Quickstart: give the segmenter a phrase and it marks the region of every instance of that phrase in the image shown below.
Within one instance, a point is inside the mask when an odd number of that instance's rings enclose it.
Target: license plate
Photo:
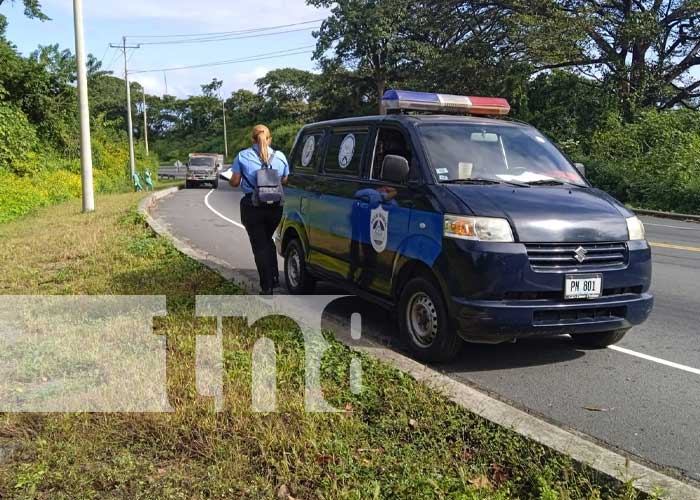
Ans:
[[[596,299],[601,297],[602,295],[603,278],[601,274],[595,274],[593,275],[569,275],[565,276],[565,299]]]

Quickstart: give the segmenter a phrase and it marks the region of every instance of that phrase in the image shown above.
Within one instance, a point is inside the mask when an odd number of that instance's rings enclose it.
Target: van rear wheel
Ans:
[[[291,294],[300,295],[312,293],[316,284],[315,279],[311,276],[306,267],[306,258],[302,243],[297,239],[290,241],[285,250],[284,268],[287,288]]]
[[[622,330],[616,330],[608,332],[584,334],[573,334],[571,335],[574,342],[579,346],[584,348],[601,349],[617,343],[622,340],[628,331],[629,330],[624,329]]]
[[[428,362],[441,362],[448,361],[458,354],[462,346],[463,342],[450,323],[446,305],[438,286],[432,280],[422,277],[417,277],[410,280],[401,291],[399,302],[399,327],[402,335],[408,343],[410,348],[418,359]]]

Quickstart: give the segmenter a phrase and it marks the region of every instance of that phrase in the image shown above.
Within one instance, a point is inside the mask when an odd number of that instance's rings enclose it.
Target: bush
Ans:
[[[32,173],[32,163],[27,161],[29,155],[33,153],[37,143],[36,131],[22,111],[4,102],[0,102],[0,170],[6,170],[21,175],[26,175]]]
[[[11,170],[6,171],[0,184],[0,223],[25,215],[38,208],[80,197],[82,192],[79,158],[61,158],[49,146],[42,146],[39,153],[30,149],[20,155],[21,148],[26,147],[29,143],[20,136],[8,151],[12,152]],[[125,135],[117,133],[99,124],[94,128],[92,136],[94,189],[98,193],[121,192],[130,190],[132,186],[128,174],[128,147]],[[137,168],[140,172],[149,167],[154,174],[157,170],[158,161],[156,156],[146,157],[142,145],[136,145]],[[3,126],[0,122],[0,136]],[[20,124],[22,128],[22,119],[18,118]]]
[[[0,223],[8,221],[27,214],[37,208],[75,198],[81,195],[81,180],[80,175],[60,170],[59,171],[43,173],[31,177],[27,176],[6,175],[0,186]]]
[[[288,158],[291,154],[292,146],[297,134],[301,128],[301,125],[294,123],[292,124],[283,124],[279,125],[272,130],[273,139],[275,148],[283,152]]]
[[[594,134],[589,158],[585,161],[589,164],[589,177],[595,185],[607,191],[626,203],[645,208],[681,212],[700,212],[700,114],[691,111],[677,110],[664,112],[650,111],[643,112],[635,122],[626,125],[617,117],[611,117],[602,129]]]

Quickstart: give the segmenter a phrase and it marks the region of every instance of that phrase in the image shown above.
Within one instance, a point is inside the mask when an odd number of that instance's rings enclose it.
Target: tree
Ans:
[[[366,78],[356,72],[346,68],[336,60],[324,60],[320,62],[321,70],[309,100],[317,104],[317,120],[327,120],[342,117],[359,116],[371,114],[376,110],[375,91],[371,82]]]
[[[402,33],[411,2],[407,0],[307,0],[307,3],[316,7],[331,8],[331,15],[323,22],[319,31],[315,33],[317,44],[314,57],[318,60],[325,60],[327,51],[333,50],[336,61],[346,65],[369,78],[373,85],[380,112],[381,106],[380,101],[387,87],[388,82],[396,79],[399,66],[406,54],[405,47],[402,43]]]
[[[39,64],[45,67],[47,71],[55,77],[60,84],[76,83],[77,79],[76,61],[70,49],[60,49],[59,44],[54,44],[45,46],[40,46],[28,56]]]
[[[516,1],[509,2],[515,13],[535,69],[569,68],[593,78],[614,89],[629,119],[637,107],[655,107],[665,109],[681,106],[696,108],[700,107],[700,77],[692,71],[700,67],[700,0],[537,0],[533,2]]]
[[[27,17],[31,18],[35,18],[41,20],[50,20],[50,18],[43,13],[41,9],[41,5],[39,0],[22,0],[24,7],[24,13]],[[0,0],[0,7],[7,1],[5,0]],[[10,2],[14,4],[16,0],[10,0]]]
[[[209,84],[201,85],[202,92],[203,96],[210,97],[217,97],[221,88],[224,82],[215,78]]]
[[[306,121],[314,116],[315,103],[310,103],[310,98],[314,90],[318,76],[310,72],[292,68],[284,68],[271,71],[255,82],[259,90],[259,94],[265,101],[265,114],[269,116],[275,115],[279,118],[297,121]]]
[[[259,122],[267,121],[266,117],[263,117],[263,110],[265,102],[262,96],[253,92],[242,89],[232,93],[230,98],[226,102],[227,115],[231,115],[230,124],[234,127],[244,127],[252,125]]]
[[[512,35],[512,27],[507,17],[512,10],[501,2],[442,0],[413,1],[405,0],[348,0],[337,2],[322,0],[308,0],[312,5],[328,7],[335,3],[331,15],[323,24],[317,35],[316,59],[331,59],[368,78],[375,88],[375,98],[380,99],[387,87],[406,84],[413,88],[461,93],[509,93],[527,77],[519,59],[522,55],[521,44]],[[517,75],[516,85],[508,76]],[[334,56],[329,58],[325,55],[332,49]]]

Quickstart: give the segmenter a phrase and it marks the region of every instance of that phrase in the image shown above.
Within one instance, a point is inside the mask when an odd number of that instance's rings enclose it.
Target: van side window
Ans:
[[[299,144],[295,152],[292,162],[292,170],[302,173],[314,173],[317,171],[318,161],[323,148],[323,132],[314,132],[303,135],[300,139]]]
[[[403,157],[412,165],[412,154],[411,149],[404,136],[400,131],[392,128],[381,128],[378,132],[377,141],[372,164],[371,178],[374,180],[382,180],[382,167],[384,159],[387,155],[395,155]],[[412,166],[411,171],[415,170]]]
[[[368,131],[364,130],[352,131],[334,132],[331,136],[325,162],[324,171],[330,174],[337,175],[358,176],[360,169],[364,150],[368,140]]]

